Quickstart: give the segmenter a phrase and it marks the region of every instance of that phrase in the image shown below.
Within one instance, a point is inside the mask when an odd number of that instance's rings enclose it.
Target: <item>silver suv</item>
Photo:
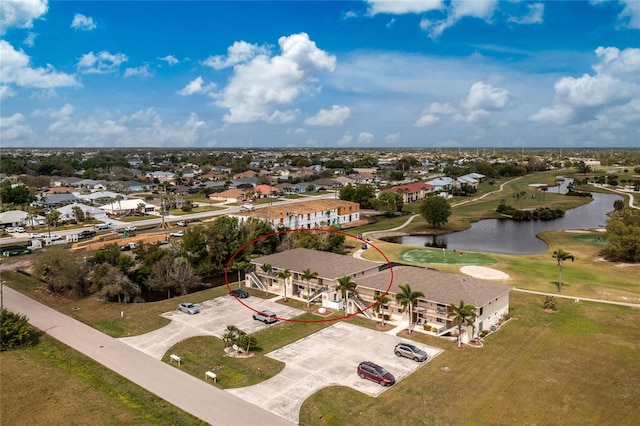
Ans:
[[[278,321],[277,316],[274,312],[267,310],[266,310],[259,312],[255,312],[253,315],[253,319],[261,321],[266,324],[270,324],[274,323]]]
[[[425,362],[428,358],[428,354],[423,350],[409,343],[398,343],[395,347],[394,352],[396,356],[409,358],[414,360],[417,362]]]

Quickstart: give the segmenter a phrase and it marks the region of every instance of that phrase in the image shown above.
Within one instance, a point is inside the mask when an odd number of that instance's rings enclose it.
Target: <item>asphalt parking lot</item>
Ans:
[[[396,357],[393,350],[396,344],[405,340],[396,336],[342,322],[338,322],[333,325],[307,337],[266,355],[287,364],[281,372],[269,380],[253,386],[226,390],[247,401],[296,423],[299,421],[299,411],[303,402],[319,389],[329,386],[347,386],[374,397],[389,389],[369,380],[362,379],[356,374],[357,365],[362,361],[372,361],[384,367],[392,373],[398,383],[418,368],[428,368],[429,361],[418,363],[410,359]],[[442,349],[414,343],[427,352],[430,359],[440,354]]]
[[[221,338],[228,325],[233,325],[250,334],[271,326],[252,319],[253,311],[242,304],[234,296],[223,296],[196,304],[201,312],[193,315],[178,311],[176,302],[176,309],[160,315],[171,320],[170,324],[157,330],[142,335],[118,339],[129,345],[158,359],[162,358],[169,348],[180,341],[190,337],[206,335],[211,335]],[[270,310],[276,313],[279,318],[286,319],[301,315],[303,311],[268,300],[256,297],[250,297],[240,301],[257,310]]]

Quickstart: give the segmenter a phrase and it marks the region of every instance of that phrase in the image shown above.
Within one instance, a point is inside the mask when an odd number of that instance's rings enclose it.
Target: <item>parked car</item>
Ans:
[[[120,247],[122,251],[127,251],[135,249],[136,245],[136,243],[132,242],[128,242],[130,243],[126,243]]]
[[[412,359],[418,362],[425,362],[428,358],[428,354],[423,350],[410,343],[399,343],[395,346],[394,351],[395,355],[399,357],[404,357]]]
[[[244,299],[249,297],[249,293],[246,290],[242,289],[235,289],[231,291],[230,294],[238,298]]]
[[[11,233],[15,232],[15,228],[13,227],[8,227],[4,229],[7,233]]]
[[[179,310],[188,314],[195,314],[199,313],[199,309],[198,308],[195,304],[188,302],[184,302],[179,304]]]
[[[267,310],[266,310],[259,312],[255,312],[253,315],[253,319],[261,321],[266,324],[270,324],[274,323],[278,321],[274,312]]]
[[[392,374],[382,367],[372,362],[368,361],[364,361],[359,364],[357,368],[357,373],[361,379],[368,379],[378,383],[383,386],[392,386],[395,382],[395,378]]]
[[[184,236],[184,232],[180,230],[176,231],[172,231],[170,232],[170,236],[175,237],[182,237]]]
[[[15,233],[24,233],[25,231],[26,230],[22,227],[15,227],[14,230]]]
[[[187,222],[183,221],[185,220],[181,220],[177,222],[176,225],[181,227],[185,227],[187,226]]]
[[[78,234],[78,238],[80,239],[87,238],[91,238],[95,236],[96,235],[96,231],[94,230],[83,230]]]

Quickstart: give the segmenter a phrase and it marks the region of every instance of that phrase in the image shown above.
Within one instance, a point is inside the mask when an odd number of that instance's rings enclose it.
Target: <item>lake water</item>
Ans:
[[[564,218],[548,221],[529,221],[523,222],[504,219],[486,219],[473,223],[470,229],[450,234],[437,236],[405,236],[386,239],[387,241],[409,245],[443,247],[450,249],[485,252],[512,254],[538,254],[547,252],[548,248],[546,244],[535,235],[540,232],[558,230],[605,228],[608,212],[613,210],[613,202],[623,198],[617,195],[609,194],[593,193],[593,201],[585,205],[566,211]]]

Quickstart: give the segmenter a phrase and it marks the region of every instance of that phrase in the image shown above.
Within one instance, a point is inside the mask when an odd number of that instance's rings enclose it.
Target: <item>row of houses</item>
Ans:
[[[396,186],[383,190],[385,191],[397,193],[401,195],[404,203],[409,203],[421,200],[434,193],[441,193],[446,195],[448,191],[466,185],[477,189],[478,184],[484,180],[485,176],[477,173],[471,173],[457,178],[445,177],[441,177],[424,182],[415,182]]]
[[[392,321],[402,321],[408,315],[394,297],[401,291],[399,285],[409,284],[412,290],[422,292],[425,296],[420,298],[412,312],[412,322],[429,327],[437,336],[447,336],[457,332],[451,316],[451,304],[457,305],[461,300],[475,307],[476,319],[474,327],[465,327],[466,331],[462,337],[463,342],[471,339],[473,331],[477,334],[501,323],[509,313],[509,302],[510,286],[469,277],[449,274],[426,268],[403,265],[389,265],[337,254],[301,248],[256,258],[251,261],[253,272],[247,273],[245,285],[282,296],[319,304],[323,307],[335,310],[345,310],[346,315],[361,314],[373,320],[376,316],[374,306],[386,294],[389,301],[380,308],[379,315],[388,315]],[[338,288],[341,277],[348,277],[357,285],[356,292],[344,297]],[[308,269],[317,274],[315,278],[305,281],[303,272]],[[285,279],[279,272],[289,270],[290,276]]]

